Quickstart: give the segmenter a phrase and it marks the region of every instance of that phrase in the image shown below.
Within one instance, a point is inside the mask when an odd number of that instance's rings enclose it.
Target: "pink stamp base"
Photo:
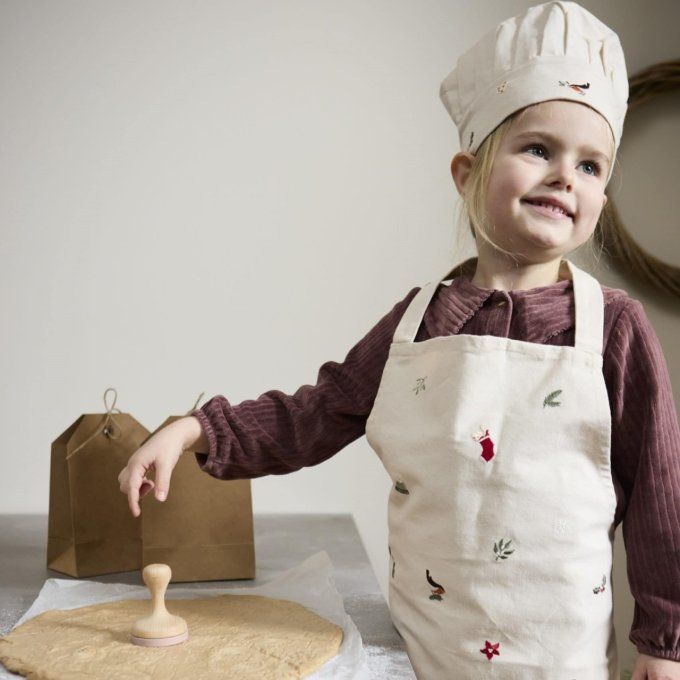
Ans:
[[[131,634],[130,637],[131,642],[139,646],[152,647],[162,647],[169,646],[181,643],[187,640],[189,636],[186,630],[183,634],[165,638],[143,638],[135,636]]]

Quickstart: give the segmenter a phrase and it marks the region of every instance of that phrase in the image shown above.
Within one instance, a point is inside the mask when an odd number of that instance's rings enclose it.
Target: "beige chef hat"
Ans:
[[[587,104],[603,116],[611,128],[615,142],[615,154],[619,146],[628,99],[628,81],[623,51],[618,36],[595,16],[575,2],[557,0],[531,7],[522,13],[504,21],[488,32],[471,48],[459,57],[455,68],[443,81],[440,88],[440,98],[458,128],[461,148],[474,154],[487,136],[509,115],[529,105],[548,100],[565,99]],[[606,181],[611,178],[612,164]]]

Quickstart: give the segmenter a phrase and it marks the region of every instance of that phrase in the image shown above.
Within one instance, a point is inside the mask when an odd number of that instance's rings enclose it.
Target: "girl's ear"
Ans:
[[[464,195],[465,191],[465,186],[469,177],[475,157],[468,152],[461,151],[454,156],[451,163],[451,173],[455,184],[460,195]]]

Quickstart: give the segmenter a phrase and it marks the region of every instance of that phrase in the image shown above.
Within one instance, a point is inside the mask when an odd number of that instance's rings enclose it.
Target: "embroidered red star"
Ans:
[[[487,655],[487,657],[490,661],[494,655],[499,655],[500,653],[498,650],[500,643],[492,644],[487,640],[485,643],[485,648],[480,650],[479,651]]]

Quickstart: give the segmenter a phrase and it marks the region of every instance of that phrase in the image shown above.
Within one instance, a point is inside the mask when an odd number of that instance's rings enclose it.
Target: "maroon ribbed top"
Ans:
[[[667,365],[658,339],[641,303],[622,290],[602,286],[605,305],[603,367],[612,416],[611,467],[617,499],[616,526],[622,521],[629,583],[636,604],[629,638],[640,652],[680,662],[680,432]],[[349,351],[343,362],[328,361],[320,367],[316,385],[302,385],[292,396],[274,389],[234,406],[220,394],[195,411],[209,443],[209,454],[194,454],[202,470],[219,479],[232,480],[287,473],[321,463],[364,434],[366,421],[371,411],[396,327],[419,287],[414,287]],[[461,268],[450,285],[440,284],[431,301],[414,341],[459,333],[496,336],[551,345],[574,345],[574,299],[571,279],[532,289],[507,291],[478,288]]]

